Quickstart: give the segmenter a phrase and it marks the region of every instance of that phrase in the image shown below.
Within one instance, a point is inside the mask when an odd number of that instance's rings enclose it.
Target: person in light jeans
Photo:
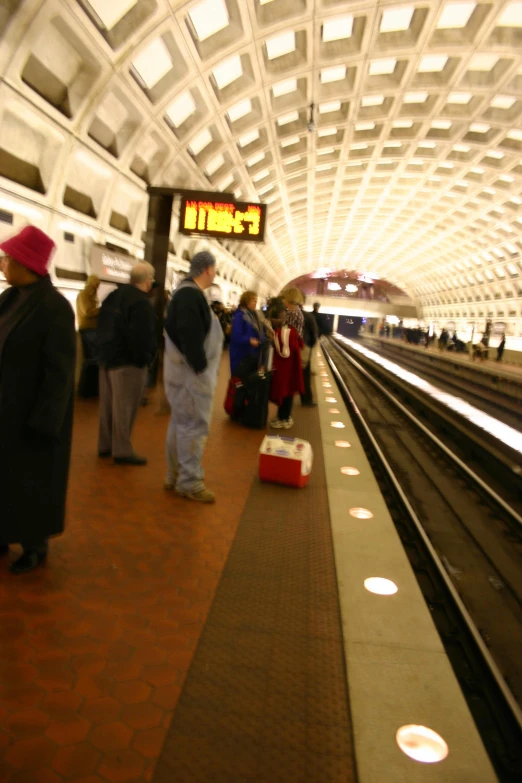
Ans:
[[[219,320],[208,304],[204,291],[212,285],[216,272],[215,258],[208,251],[201,251],[193,257],[188,278],[181,283],[174,293],[169,306],[165,326],[164,382],[166,395],[171,408],[171,416],[166,437],[166,457],[167,467],[164,487],[169,490],[175,490],[178,495],[202,503],[214,503],[216,494],[205,486],[202,459],[208,435],[214,394],[223,348],[223,333]]]

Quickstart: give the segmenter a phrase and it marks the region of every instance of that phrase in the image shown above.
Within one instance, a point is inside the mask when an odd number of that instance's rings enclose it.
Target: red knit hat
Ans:
[[[0,249],[20,264],[40,276],[46,276],[48,265],[55,246],[53,240],[35,226],[27,226],[16,235],[5,241],[0,244]]]

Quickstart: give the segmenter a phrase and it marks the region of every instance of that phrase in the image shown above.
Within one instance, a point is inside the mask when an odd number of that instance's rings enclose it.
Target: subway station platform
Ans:
[[[468,351],[461,353],[439,349],[436,342],[431,344],[428,349],[422,345],[415,345],[393,338],[384,338],[364,334],[364,340],[385,346],[392,346],[407,351],[417,352],[424,355],[430,356],[455,365],[463,365],[470,368],[474,371],[506,379],[518,383],[522,383],[522,364],[504,361],[496,362],[496,348],[489,348],[489,358],[484,360],[477,359],[473,360]]]
[[[140,410],[134,438],[137,451],[150,459],[145,468],[115,466],[97,458],[97,401],[77,401],[66,534],[51,542],[48,564],[31,574],[14,578],[0,562],[0,783],[174,783],[280,783],[359,783],[488,782],[496,780],[358,438],[327,366],[318,354],[317,409],[295,408],[293,434],[311,441],[316,458],[309,486],[299,490],[261,483],[257,477],[258,450],[265,432],[247,430],[229,421],[222,407],[228,376],[228,356],[222,364],[205,464],[208,486],[216,491],[217,504],[204,507],[163,490],[166,415],[159,415],[159,393],[152,393],[149,406]],[[423,764],[402,752],[395,739],[398,728],[409,724],[429,726],[444,738],[450,753],[441,763]],[[377,595],[363,588],[366,578],[375,576],[393,579],[399,590],[392,596]]]
[[[515,415],[519,416],[522,400],[522,365],[495,361],[496,348],[489,349],[489,359],[473,360],[468,352],[458,353],[451,351],[441,351],[435,343],[429,347],[413,345],[397,339],[376,337],[372,335],[364,335],[362,341],[365,346],[378,352],[406,367],[422,374],[423,369],[443,382],[453,382],[465,389],[467,383],[490,394],[493,401],[499,394],[503,396],[505,401],[511,404]]]

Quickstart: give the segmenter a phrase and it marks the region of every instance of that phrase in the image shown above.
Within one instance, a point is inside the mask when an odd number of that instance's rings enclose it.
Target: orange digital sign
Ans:
[[[183,197],[181,203],[179,231],[184,234],[204,234],[209,236],[251,241],[264,241],[264,236],[266,217],[266,205],[253,203],[231,201],[225,197],[221,200],[213,199]]]

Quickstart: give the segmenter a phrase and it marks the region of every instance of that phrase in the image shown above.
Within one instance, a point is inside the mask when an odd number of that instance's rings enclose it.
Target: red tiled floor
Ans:
[[[74,718],[64,721],[56,721],[51,724],[45,733],[45,736],[53,741],[56,745],[61,746],[72,745],[85,740],[91,729],[90,723],[84,719],[75,716]]]
[[[12,713],[3,723],[5,730],[15,737],[21,738],[35,734],[40,734],[45,731],[51,721],[50,717],[42,711],[35,709],[29,709],[19,712]]]
[[[150,457],[147,468],[116,467],[96,457],[97,404],[91,400],[77,403],[66,534],[52,542],[47,566],[22,578],[9,575],[3,559],[0,566],[0,783],[144,783],[151,780],[156,760],[193,655],[256,470],[258,447],[264,433],[245,430],[229,422],[221,407],[228,375],[227,356],[221,373],[205,463],[208,485],[217,492],[216,506],[200,506],[163,491],[164,441],[168,417],[158,415],[155,392],[148,407],[140,411],[135,436],[136,450]]]
[[[51,770],[47,769],[42,770],[34,770],[28,773],[23,773],[23,772],[15,774],[11,779],[11,783],[61,783],[61,778]]]

